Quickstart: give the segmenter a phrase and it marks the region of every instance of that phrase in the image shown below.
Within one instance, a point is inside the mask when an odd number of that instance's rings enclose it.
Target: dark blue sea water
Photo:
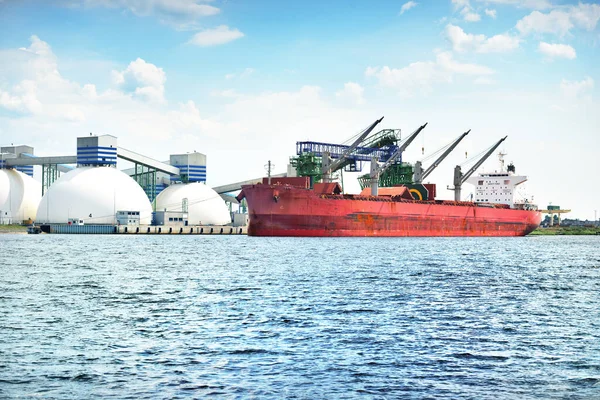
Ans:
[[[134,236],[0,235],[0,398],[115,399],[164,398],[342,398],[519,399],[600,399],[600,237],[300,239],[232,236]]]

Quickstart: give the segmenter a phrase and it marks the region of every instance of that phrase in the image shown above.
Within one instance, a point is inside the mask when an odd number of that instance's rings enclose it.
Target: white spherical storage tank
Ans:
[[[152,217],[152,207],[143,189],[130,176],[112,167],[81,167],[67,173],[53,183],[43,197],[37,210],[36,223],[54,223],[65,224],[75,218],[83,220],[85,224],[116,224],[116,211],[140,211],[140,225],[150,225]]]
[[[230,214],[228,209],[220,195],[211,188],[200,182],[186,184],[175,184],[168,187],[159,194],[156,199],[156,211],[170,211],[181,212],[183,200],[187,198],[188,212],[188,225],[224,225],[231,222]]]
[[[35,220],[36,211],[41,199],[41,183],[29,176],[14,169],[0,169],[0,221],[5,222],[19,223],[30,219]]]

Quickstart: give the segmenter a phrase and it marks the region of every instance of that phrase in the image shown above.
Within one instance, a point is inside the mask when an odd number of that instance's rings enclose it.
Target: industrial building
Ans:
[[[175,184],[170,186],[160,193],[156,199],[156,210],[161,211],[180,212],[187,213],[187,220],[189,225],[225,225],[231,222],[231,217],[227,208],[222,198],[214,190],[199,182],[185,184]]]
[[[108,233],[110,229],[101,228],[122,226],[166,225],[175,226],[232,225],[233,217],[223,198],[233,199],[206,186],[206,155],[196,152],[170,155],[168,162],[158,161],[118,146],[116,137],[109,135],[77,137],[76,156],[36,157],[32,146],[3,146],[0,161],[0,223],[21,223],[25,221],[34,221],[38,224],[54,226],[53,232],[70,233]],[[116,168],[118,158],[133,163],[133,168],[121,171]],[[35,165],[41,166],[42,183],[33,179]],[[248,220],[237,216],[236,221]]]
[[[150,224],[152,219],[152,206],[143,189],[129,176],[113,167],[99,165],[79,167],[62,176],[50,186],[40,202],[35,220],[37,224],[55,224],[68,223],[73,219],[82,220],[84,224],[115,224],[118,211],[134,211],[139,213],[139,224]]]
[[[37,210],[41,197],[41,184],[30,176],[14,169],[0,169],[0,224],[22,223],[24,221],[32,221],[35,219]]]
[[[34,157],[34,148],[30,146],[22,145],[16,146],[13,145],[9,146],[5,146],[0,148],[0,154],[2,155],[0,158],[0,169],[3,164],[5,159],[10,159],[20,157]],[[23,173],[33,178],[33,165],[18,165],[13,168],[18,171]]]

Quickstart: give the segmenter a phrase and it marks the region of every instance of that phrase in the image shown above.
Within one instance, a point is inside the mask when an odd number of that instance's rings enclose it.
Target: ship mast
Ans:
[[[502,172],[506,171],[504,169],[505,160],[504,162],[504,156],[508,154],[506,154],[501,151],[498,154],[498,155],[500,166],[500,171],[498,172]]]
[[[421,184],[423,180],[433,172],[440,164],[454,149],[462,140],[465,136],[469,134],[471,130],[470,129],[464,133],[455,140],[442,155],[441,155],[424,171],[423,172],[421,160],[416,162],[414,168],[414,183]]]
[[[329,152],[323,152],[322,162],[322,166],[323,182],[331,182],[331,173],[339,168],[345,160],[359,145],[383,119],[385,117],[381,117],[372,124],[356,139],[352,145],[348,147],[340,157],[336,161],[332,163]]]
[[[371,184],[371,196],[377,196],[378,192],[379,175],[382,173],[393,164],[393,163],[405,150],[409,146],[422,130],[426,127],[428,123],[421,126],[407,138],[404,142],[394,153],[383,165],[379,166],[377,162],[377,157],[373,157],[371,164],[370,176]]]
[[[454,188],[448,188],[449,190],[453,190],[455,193],[455,201],[460,201],[461,197],[461,189],[462,185],[489,157],[507,137],[507,135],[492,146],[465,174],[462,174],[460,165],[456,165],[454,173]]]

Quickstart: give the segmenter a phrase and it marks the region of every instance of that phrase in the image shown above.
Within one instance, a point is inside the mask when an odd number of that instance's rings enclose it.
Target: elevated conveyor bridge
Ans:
[[[378,132],[365,140],[365,146],[359,146],[347,157],[354,161],[370,161],[374,155],[381,161],[387,161],[397,149],[396,143],[399,139],[399,134],[400,130],[386,129]],[[296,154],[299,156],[305,153],[311,153],[315,156],[322,157],[324,152],[328,152],[332,159],[338,159],[351,147],[350,145],[336,144],[310,141],[296,142]]]
[[[261,178],[252,179],[215,187],[211,188],[219,194],[224,194],[239,191],[243,185],[250,185],[260,183],[263,181],[263,177],[259,177]],[[275,178],[278,177],[287,177],[286,173],[281,174],[270,175]]]
[[[179,168],[153,159],[123,148],[117,146],[117,157],[134,163],[136,172],[132,177],[143,187],[152,201],[155,197],[156,171],[163,172],[170,175],[180,175]],[[4,166],[10,168],[20,166],[29,166],[38,165],[42,166],[42,195],[58,177],[60,172],[65,173],[71,171],[74,167],[69,166],[77,164],[77,156],[44,156],[40,157],[29,154],[22,153],[19,157],[4,159]]]
[[[134,152],[123,148],[118,146],[117,151],[117,157],[146,167],[157,171],[166,173],[170,175],[179,175],[180,173],[179,168],[172,166],[168,164]]]

